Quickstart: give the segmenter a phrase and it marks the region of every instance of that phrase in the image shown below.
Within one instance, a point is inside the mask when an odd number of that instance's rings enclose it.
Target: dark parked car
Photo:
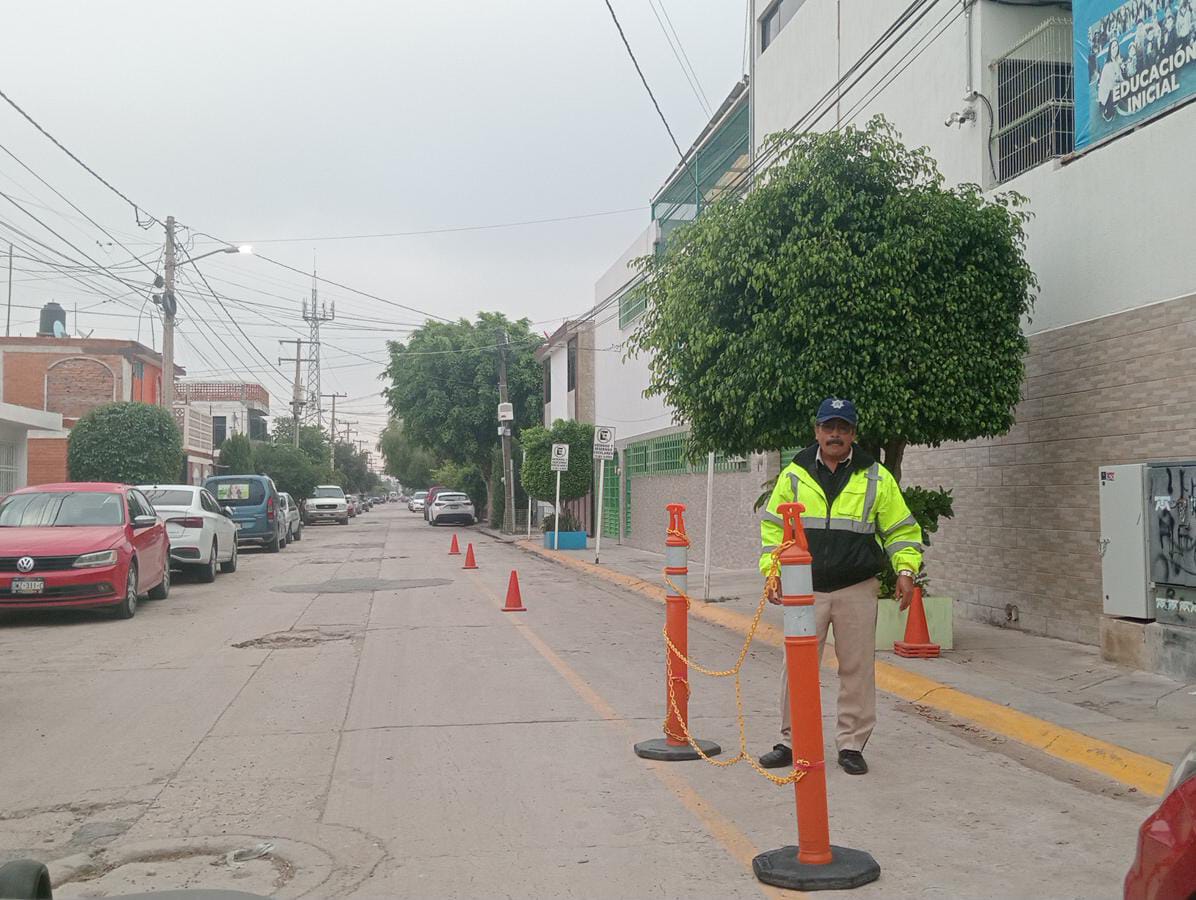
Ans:
[[[221,506],[230,510],[238,528],[238,544],[257,544],[263,546],[270,552],[276,552],[286,545],[287,521],[282,513],[279,493],[271,478],[261,475],[230,475],[208,478],[203,485],[213,495]]]

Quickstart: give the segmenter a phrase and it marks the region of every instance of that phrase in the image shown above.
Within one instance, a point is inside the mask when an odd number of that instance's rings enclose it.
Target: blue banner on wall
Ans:
[[[1075,87],[1075,146],[1077,150],[1136,124],[1196,94],[1196,0],[1073,0]]]

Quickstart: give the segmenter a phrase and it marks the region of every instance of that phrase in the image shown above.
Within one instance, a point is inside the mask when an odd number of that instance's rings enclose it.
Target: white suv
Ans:
[[[314,490],[306,505],[307,520],[309,524],[322,521],[333,520],[342,525],[347,525],[349,518],[348,505],[343,489],[337,485],[318,485]]]

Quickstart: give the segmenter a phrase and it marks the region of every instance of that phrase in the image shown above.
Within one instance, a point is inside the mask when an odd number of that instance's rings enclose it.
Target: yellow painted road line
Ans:
[[[876,666],[876,681],[878,689],[899,698],[941,711],[993,733],[1022,743],[1063,761],[1077,765],[1153,796],[1161,797],[1172,767],[1161,761],[968,693],[878,659]],[[520,543],[520,547],[559,564],[585,572],[663,603],[666,595],[665,589],[632,575],[612,571],[576,558],[556,554],[532,544]],[[725,608],[694,603],[690,615],[743,634],[750,628],[751,617]],[[757,638],[774,647],[783,646],[783,634],[774,625],[762,622],[757,631]],[[823,662],[830,668],[836,663],[829,647]]]
[[[760,852],[743,832],[702,797],[668,762],[641,760],[658,780],[674,794],[682,804],[728,852],[733,858],[751,872],[753,858]],[[574,669],[557,654],[521,616],[511,616],[510,620],[516,629],[557,672],[583,701],[603,719],[618,725],[625,734],[629,747],[637,739],[629,723]],[[764,896],[778,900],[782,898],[809,898],[805,893],[781,890],[756,882]],[[472,579],[478,588],[492,599],[497,608],[505,604],[476,574]]]

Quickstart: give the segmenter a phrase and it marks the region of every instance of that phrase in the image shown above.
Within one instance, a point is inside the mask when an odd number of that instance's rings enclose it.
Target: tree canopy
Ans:
[[[513,433],[541,420],[542,372],[532,353],[542,339],[532,333],[527,318],[512,322],[499,312],[480,312],[475,321],[425,322],[405,343],[389,342],[390,361],[383,377],[390,382],[385,394],[392,416],[403,420],[404,430],[414,444],[427,450],[440,461],[474,465],[485,482],[487,495],[492,494],[490,457],[492,448],[498,445],[497,425],[499,350],[501,345],[506,356],[509,399],[514,408]]]
[[[299,435],[299,447],[315,465],[325,467],[329,466],[330,456],[328,435],[316,425],[305,425],[301,423]],[[287,417],[274,419],[271,439],[273,444],[294,446],[294,435],[293,418]]]
[[[590,491],[593,477],[593,424],[569,420],[556,420],[550,428],[539,426],[525,430],[521,436],[524,453],[521,475],[523,487],[530,496],[547,501],[555,500],[556,473],[551,470],[551,447],[553,443],[564,443],[570,446],[568,470],[561,473],[561,500],[580,498]]]
[[[253,442],[244,434],[239,433],[230,436],[221,444],[218,457],[218,465],[217,474],[225,475],[248,474],[255,474]]]
[[[425,449],[413,444],[400,421],[392,420],[380,435],[379,449],[383,456],[387,473],[397,479],[406,488],[414,490],[428,489],[433,482],[433,471],[439,463],[434,455]]]
[[[81,417],[71,431],[68,443],[67,461],[71,479],[77,481],[101,481],[133,484],[174,483],[181,479],[184,459],[180,432],[171,413],[162,407],[138,402],[119,402],[98,407]]]
[[[665,254],[640,260],[649,302],[629,351],[650,353],[649,395],[661,395],[692,428],[691,448],[699,454],[713,450],[736,454],[795,446],[812,438],[812,415],[826,396],[851,397],[860,409],[860,442],[883,454],[897,478],[906,443],[929,444],[999,435],[1011,428],[1022,379],[1026,342],[1021,322],[1031,309],[1037,282],[1025,259],[1023,198],[1010,193],[987,199],[976,184],[947,188],[929,152],[907,148],[891,125],[878,116],[865,127],[794,137],[765,182],[739,202],[718,203],[672,234]]]

